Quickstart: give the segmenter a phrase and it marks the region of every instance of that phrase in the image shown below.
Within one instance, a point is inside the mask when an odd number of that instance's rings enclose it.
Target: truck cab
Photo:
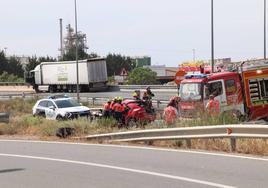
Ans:
[[[264,60],[249,60],[251,61],[246,61],[239,65],[237,64],[234,66],[236,67],[235,72],[228,72],[230,71],[207,74],[188,74],[180,83],[179,95],[181,98],[181,114],[185,117],[191,117],[198,113],[200,118],[208,102],[209,95],[213,94],[220,104],[221,113],[228,112],[236,113],[238,115],[246,116],[248,120],[254,120],[263,119],[268,120],[268,61]]]
[[[184,80],[181,81],[180,86],[179,95],[181,98],[181,112],[182,116],[187,117],[192,117],[196,115],[201,116],[204,111],[209,98],[209,95],[213,94],[218,101],[219,101],[220,105],[221,112],[225,112],[230,111],[243,115],[245,114],[240,77],[239,73],[235,72],[220,72],[222,73],[204,74],[198,74],[186,75]]]

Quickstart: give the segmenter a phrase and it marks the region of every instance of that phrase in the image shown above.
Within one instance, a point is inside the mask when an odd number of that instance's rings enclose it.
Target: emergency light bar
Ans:
[[[185,76],[186,79],[197,78],[197,79],[200,78],[206,78],[207,76],[207,74],[190,74]]]
[[[54,99],[67,98],[71,98],[67,95],[65,94],[60,94],[58,95],[54,95],[46,97],[49,99]]]

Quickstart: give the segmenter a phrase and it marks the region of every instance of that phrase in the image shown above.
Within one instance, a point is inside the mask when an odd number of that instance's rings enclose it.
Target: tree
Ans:
[[[24,74],[24,72],[21,64],[18,57],[14,56],[13,56],[9,58],[8,59],[3,51],[0,51],[0,65],[1,69],[0,70],[0,74],[6,73],[4,74],[14,74],[12,75],[17,76],[23,78]]]
[[[157,73],[152,71],[151,69],[147,68],[137,67],[139,68],[136,68],[129,74],[128,79],[128,84],[139,85],[148,85],[157,84],[157,80],[156,79]]]
[[[122,69],[124,68],[128,71],[130,71],[134,69],[135,68],[135,64],[134,63],[131,59],[130,57],[123,56],[119,54],[108,54],[106,58],[107,68],[107,70],[108,76],[119,75]]]
[[[12,74],[21,78],[25,77],[24,76],[24,72],[22,64],[20,62],[19,58],[15,56],[13,56],[9,58],[8,61],[8,67],[6,71],[10,74]]]
[[[56,59],[52,57],[47,56],[45,57],[41,57],[31,56],[33,57],[29,57],[28,61],[30,62],[26,65],[25,70],[27,72],[31,71],[32,70],[38,65],[43,62],[52,62],[56,61]]]
[[[22,82],[25,80],[21,77],[19,77],[13,74],[10,74],[5,71],[1,74],[0,75],[0,82]]]
[[[28,63],[25,68],[25,71],[28,72],[32,70],[38,65],[41,63],[39,62],[37,57],[35,56],[30,57],[28,59]]]
[[[8,67],[8,61],[5,55],[4,51],[0,51],[0,65],[1,69],[0,70],[0,74],[1,74],[5,71],[7,71]]]

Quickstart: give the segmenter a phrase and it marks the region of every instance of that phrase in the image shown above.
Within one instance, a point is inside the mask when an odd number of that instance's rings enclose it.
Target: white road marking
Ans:
[[[172,152],[185,153],[198,154],[203,155],[207,155],[223,157],[235,158],[252,160],[263,161],[268,162],[268,158],[266,157],[257,157],[241,155],[230,154],[222,153],[216,153],[200,151],[187,150],[177,149],[169,149],[152,147],[138,146],[119,145],[107,144],[98,144],[80,143],[64,142],[50,141],[46,141],[26,140],[1,140],[0,138],[0,142],[12,142],[31,143],[50,144],[55,144],[72,145],[89,146],[108,147],[122,148],[133,149],[149,150],[160,151]]]
[[[0,156],[7,157],[22,158],[38,160],[54,161],[59,162],[75,164],[82,165],[98,167],[124,171],[136,173],[143,174],[165,178],[183,181],[193,183],[200,184],[208,186],[216,187],[221,188],[234,188],[236,187],[232,186],[221,184],[195,179],[179,176],[172,175],[154,172],[141,170],[129,168],[120,167],[116,166],[107,165],[103,164],[86,162],[80,161],[69,160],[53,158],[44,157],[32,156],[24,155],[8,154],[0,153]]]

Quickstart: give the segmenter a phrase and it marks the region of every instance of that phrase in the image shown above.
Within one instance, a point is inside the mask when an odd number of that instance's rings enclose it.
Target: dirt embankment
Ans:
[[[0,92],[34,92],[34,89],[33,91],[32,86],[0,86]]]

